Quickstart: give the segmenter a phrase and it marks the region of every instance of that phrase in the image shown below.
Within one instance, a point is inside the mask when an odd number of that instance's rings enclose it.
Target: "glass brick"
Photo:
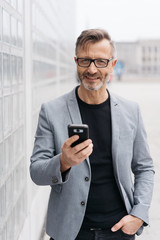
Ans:
[[[26,190],[24,189],[21,195],[19,203],[20,207],[20,222],[23,222],[25,217],[26,209],[26,199],[25,201],[26,197]]]
[[[10,70],[10,55],[7,53],[3,53],[3,83],[4,87],[9,87],[11,85]]]
[[[32,4],[32,25],[35,26],[36,26],[36,7],[34,1]]]
[[[17,201],[15,208],[15,227],[14,225],[15,229],[16,234],[17,233],[21,225],[20,219],[19,214],[20,216],[19,205],[19,201]]]
[[[8,12],[6,12],[3,8],[3,16],[2,14],[3,18],[3,30],[2,28],[3,36],[3,41],[7,43],[10,43],[10,16]]]
[[[18,12],[22,14],[23,12],[23,0],[17,0],[17,8]]]
[[[24,118],[24,93],[20,92],[19,95],[19,122],[21,122]]]
[[[17,78],[19,83],[22,83],[23,81],[23,61],[22,57],[17,57]]]
[[[13,159],[12,158],[12,136],[9,136],[4,142],[4,171],[8,171],[9,169],[10,167],[11,169]]]
[[[17,5],[17,1],[15,0],[11,0],[11,3],[12,7],[16,9]]]
[[[18,134],[18,156],[23,156],[24,154],[24,134],[23,127],[21,127],[20,129],[19,127]]]
[[[11,207],[13,203],[13,175],[11,174],[7,180],[6,183],[6,209],[12,208]]]
[[[0,239],[5,240],[7,240],[6,235],[6,225],[0,232]]]
[[[18,133],[17,135],[18,130],[14,132],[12,136],[13,140],[12,149],[12,158],[13,162],[16,162],[17,158],[18,154],[17,156],[19,146],[18,143],[18,135],[17,137]]]
[[[15,45],[16,47],[17,41],[17,20],[13,17],[11,15],[11,44]]]
[[[4,170],[4,157],[3,146],[3,142],[1,142],[0,145],[0,180],[3,175],[2,174]]]
[[[2,53],[0,53],[0,90],[2,87]]]
[[[18,21],[18,30],[17,41],[17,45],[18,47],[22,47],[23,34],[22,27],[22,23]]]
[[[5,186],[3,185],[0,189],[0,200],[1,198],[0,203],[0,222],[4,221],[3,220],[3,216],[4,218],[6,208],[5,199]]]
[[[11,132],[12,128],[12,113],[11,115],[12,111],[12,96],[8,96],[4,97],[4,123],[3,121],[4,126],[3,126],[4,128],[4,132],[5,136],[9,134]]]
[[[17,128],[16,127],[18,124],[19,108],[18,95],[18,94],[14,94],[12,100],[13,98],[13,128]]]
[[[15,55],[11,55],[10,58],[11,62],[10,66],[11,64],[11,79],[12,85],[14,85],[18,83],[17,74],[17,57]]]
[[[2,24],[0,24],[0,42],[2,39]],[[0,6],[0,23],[2,23],[2,8]]]
[[[10,158],[9,145],[8,140],[7,138],[4,142],[4,167],[3,165],[4,169],[5,173],[8,169],[9,167],[9,156]]]
[[[18,193],[17,179],[17,175],[16,168],[15,166],[13,173],[13,190],[14,188],[13,196],[14,194],[13,198],[16,199],[17,199]]]
[[[2,104],[2,98],[0,98],[0,143],[2,141],[3,137],[3,117]]]
[[[20,168],[19,163],[15,170],[15,183],[16,189],[16,193],[19,194],[21,185],[21,181],[19,181],[20,177],[20,170],[19,166]]]
[[[14,231],[15,219],[14,212],[10,212],[12,213],[10,214],[8,219],[7,222],[7,239],[9,240],[10,239],[14,239]]]

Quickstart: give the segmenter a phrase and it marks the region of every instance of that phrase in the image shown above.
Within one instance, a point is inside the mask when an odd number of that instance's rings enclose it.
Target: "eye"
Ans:
[[[106,60],[104,59],[98,59],[95,61],[99,64],[106,64]]]
[[[90,64],[90,60],[88,59],[82,58],[81,60],[81,57],[78,61],[79,65],[82,66],[88,66]]]
[[[87,59],[81,59],[81,62],[86,63],[91,62]]]
[[[106,67],[107,65],[107,60],[105,59],[96,59],[95,62],[96,66],[99,67]]]

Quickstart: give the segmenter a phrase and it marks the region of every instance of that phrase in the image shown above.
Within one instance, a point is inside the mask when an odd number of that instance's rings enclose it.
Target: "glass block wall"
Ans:
[[[35,186],[30,180],[29,171],[29,156],[31,155],[39,110],[42,103],[54,98],[68,89],[64,89],[70,83],[72,84],[74,72],[73,68],[75,21],[75,13],[74,0],[58,0],[0,0],[0,240],[22,240],[39,240],[40,238],[42,225],[45,217],[48,196],[43,198],[46,192],[43,188]],[[38,200],[41,196],[41,201]]]
[[[24,54],[23,47],[24,43],[23,26],[24,21],[23,18],[23,1],[17,1],[0,1],[0,239],[4,240],[8,239],[16,239],[24,221],[26,213],[26,187],[25,189],[26,181],[26,165],[24,141],[25,126],[24,101],[25,94],[24,83],[25,80],[23,71],[24,61]]]

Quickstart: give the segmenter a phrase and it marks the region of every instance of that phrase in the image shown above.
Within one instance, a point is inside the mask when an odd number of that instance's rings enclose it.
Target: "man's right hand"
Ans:
[[[61,168],[61,172],[63,172],[67,170],[73,166],[77,165],[84,161],[87,157],[89,157],[93,150],[93,146],[92,141],[91,139],[87,139],[87,140],[73,147],[71,147],[72,143],[78,140],[79,136],[78,135],[74,135],[66,140],[62,147],[62,152],[60,156]]]

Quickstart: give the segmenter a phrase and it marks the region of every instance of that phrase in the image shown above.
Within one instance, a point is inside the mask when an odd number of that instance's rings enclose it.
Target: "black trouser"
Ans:
[[[80,230],[79,234],[78,235],[75,240],[135,240],[135,233],[134,235],[130,235],[126,234],[120,229],[119,231],[115,232],[113,232],[109,229],[91,229],[89,230]]]
[[[109,229],[104,230],[100,229],[91,229],[89,230],[80,230],[79,234],[78,235],[75,240],[135,240],[135,233],[134,235],[130,235],[126,234],[120,229],[119,231],[115,232],[113,232]],[[50,240],[55,240],[51,238],[50,238]]]

